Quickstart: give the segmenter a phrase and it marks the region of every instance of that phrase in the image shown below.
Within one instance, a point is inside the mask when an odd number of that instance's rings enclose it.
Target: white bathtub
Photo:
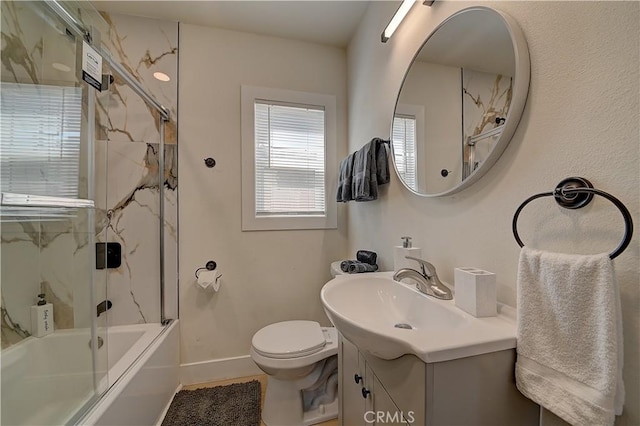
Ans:
[[[97,371],[94,388],[93,362],[89,345],[90,331],[85,329],[61,330],[42,338],[30,337],[15,345],[2,351],[1,370],[2,400],[2,425],[19,424],[40,425],[65,424],[76,421],[77,413],[93,404],[87,415],[79,420],[79,424],[152,424],[156,422],[178,387],[179,341],[178,321],[174,321],[171,325],[164,327],[158,324],[147,324],[109,327],[105,345],[97,351],[96,358]],[[95,394],[101,394],[109,389],[99,400]]]

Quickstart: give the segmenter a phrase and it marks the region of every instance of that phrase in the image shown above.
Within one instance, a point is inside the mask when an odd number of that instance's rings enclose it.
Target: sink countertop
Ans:
[[[443,301],[420,293],[413,285],[392,281],[393,271],[339,276],[325,284],[321,292],[321,298],[326,312],[332,322],[345,337],[361,349],[383,359],[394,359],[406,354],[413,354],[426,363],[439,362],[516,348],[516,322],[515,309],[498,303],[498,315],[494,317],[476,318],[455,306],[455,300]],[[396,328],[395,324],[410,324],[411,329]]]

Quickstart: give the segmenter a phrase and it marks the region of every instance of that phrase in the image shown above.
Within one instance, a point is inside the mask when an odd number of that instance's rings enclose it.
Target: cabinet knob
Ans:
[[[362,393],[363,398],[365,398],[366,399],[369,394],[372,392],[369,390],[364,387],[363,387],[361,391]]]
[[[358,384],[363,380],[362,376],[361,376],[356,373],[354,376],[355,383]]]

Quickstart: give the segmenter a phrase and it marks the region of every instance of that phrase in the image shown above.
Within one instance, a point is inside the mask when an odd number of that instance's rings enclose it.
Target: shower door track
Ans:
[[[159,112],[163,121],[169,121],[170,117],[170,112],[153,98],[138,82],[122,65],[112,58],[110,54],[104,50],[101,46],[92,44],[92,40],[91,31],[87,29],[70,14],[66,10],[57,0],[45,0],[44,3],[58,16],[68,25],[68,30],[72,32],[75,36],[81,37],[89,43],[102,57],[109,65],[125,82],[130,87],[151,106]]]

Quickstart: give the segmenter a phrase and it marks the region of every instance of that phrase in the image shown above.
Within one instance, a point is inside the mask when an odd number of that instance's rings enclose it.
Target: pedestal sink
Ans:
[[[427,363],[444,361],[515,348],[516,340],[515,311],[501,306],[498,317],[476,318],[455,307],[454,300],[445,301],[424,295],[408,284],[393,281],[390,273],[368,273],[355,275],[340,276],[330,281],[322,288],[321,298],[326,314],[341,334],[359,348],[377,357],[388,360],[407,354],[412,354]]]

